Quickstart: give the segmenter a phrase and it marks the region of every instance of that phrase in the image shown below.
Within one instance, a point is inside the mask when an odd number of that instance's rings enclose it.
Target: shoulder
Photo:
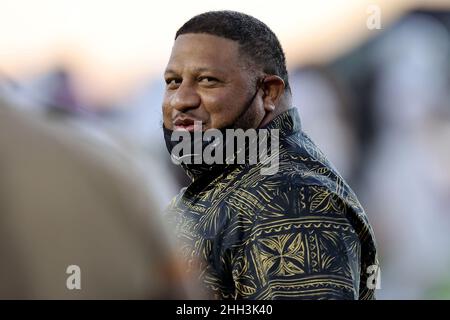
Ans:
[[[252,182],[247,182],[243,178],[236,193],[245,194],[245,198],[255,198],[257,203],[252,213],[254,223],[254,227],[261,224],[273,223],[277,224],[281,221],[296,221],[295,223],[306,223],[310,220],[333,225],[349,226],[356,231],[363,230],[370,228],[365,212],[353,191],[341,176],[331,167],[326,163],[318,161],[295,159],[288,160],[284,156],[280,162],[278,171],[275,175],[253,177],[259,173],[250,174]]]

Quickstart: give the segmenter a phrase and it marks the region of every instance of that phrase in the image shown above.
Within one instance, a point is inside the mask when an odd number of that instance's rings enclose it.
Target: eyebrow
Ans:
[[[192,71],[195,73],[209,72],[213,72],[221,74],[225,73],[224,72],[224,70],[219,69],[215,68],[205,67],[197,67],[199,68],[194,68]],[[172,69],[166,69],[164,74],[166,75],[169,74],[177,74],[179,73]]]

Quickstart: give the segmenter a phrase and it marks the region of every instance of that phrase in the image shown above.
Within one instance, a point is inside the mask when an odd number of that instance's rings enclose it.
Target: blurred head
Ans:
[[[173,48],[165,73],[166,89],[163,104],[164,127],[171,130],[185,129],[192,132],[194,121],[201,121],[203,130],[214,128],[220,129],[227,127],[247,129],[263,126],[279,113],[288,108],[290,92],[284,54],[276,36],[264,23],[250,16],[241,13],[229,11],[216,11],[201,14],[192,18],[177,31]]]

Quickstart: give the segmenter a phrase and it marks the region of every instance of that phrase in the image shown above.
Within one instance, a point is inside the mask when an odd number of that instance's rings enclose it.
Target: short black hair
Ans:
[[[285,82],[285,90],[290,93],[291,91],[288,78],[285,55],[278,39],[271,29],[263,22],[249,15],[239,12],[225,10],[227,11],[211,11],[195,16],[185,23],[176,33],[175,40],[182,34],[195,33],[204,33],[214,35],[233,40],[239,43],[241,53],[247,56],[256,66],[261,68],[265,73],[279,76]]]

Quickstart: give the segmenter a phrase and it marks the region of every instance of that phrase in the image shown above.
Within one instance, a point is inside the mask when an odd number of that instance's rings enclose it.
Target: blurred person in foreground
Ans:
[[[163,225],[156,200],[148,186],[142,183],[126,156],[94,143],[90,144],[76,135],[17,110],[0,100],[0,299],[143,299],[188,298],[189,285],[178,271],[182,266],[173,256],[172,243]]]
[[[364,211],[352,190],[301,128],[299,115],[293,106],[284,53],[276,36],[264,23],[248,15],[230,11],[216,11],[198,15],[186,22],[176,33],[174,46],[165,72],[166,90],[163,105],[164,135],[171,157],[180,163],[193,182],[175,197],[168,209],[167,217],[176,228],[182,254],[188,261],[190,269],[198,270],[206,292],[212,297],[222,299],[374,299],[374,288],[371,284],[369,269],[378,265],[374,236]],[[250,155],[253,151],[251,142],[235,148],[223,143],[218,133],[234,134],[253,129],[270,133],[267,142],[279,134],[279,144],[270,145],[270,159],[279,161],[272,174],[262,170],[268,165],[265,161],[253,162]],[[219,161],[211,163],[197,158],[212,150]],[[222,144],[232,157],[224,156],[215,146]],[[203,137],[200,152],[197,148],[199,132]],[[207,132],[215,132],[219,138],[209,139]],[[193,143],[189,151],[180,148],[187,143]],[[243,154],[245,162],[240,163],[233,162]]]

